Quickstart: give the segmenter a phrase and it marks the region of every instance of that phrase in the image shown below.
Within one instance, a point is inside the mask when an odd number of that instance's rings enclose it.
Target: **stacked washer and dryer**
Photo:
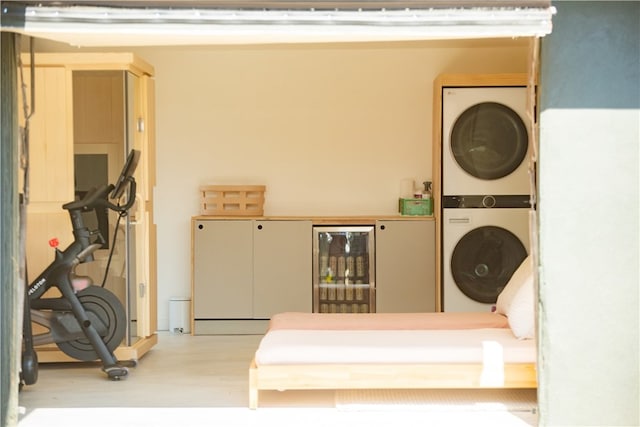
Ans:
[[[526,120],[527,90],[525,86],[518,87],[507,86],[503,87],[442,87],[442,170],[441,213],[442,307],[444,312],[467,312],[490,311],[495,304],[498,295],[530,251],[529,234],[530,190],[529,164],[530,152],[528,120]]]

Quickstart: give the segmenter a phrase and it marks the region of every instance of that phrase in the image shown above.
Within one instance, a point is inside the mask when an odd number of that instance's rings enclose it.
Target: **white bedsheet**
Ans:
[[[496,363],[534,363],[536,359],[536,345],[534,340],[517,340],[510,329],[485,329],[457,330],[271,330],[263,338],[255,355],[256,365],[326,364],[407,363]]]

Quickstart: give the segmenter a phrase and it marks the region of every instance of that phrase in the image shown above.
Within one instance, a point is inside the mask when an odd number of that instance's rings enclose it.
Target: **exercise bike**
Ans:
[[[60,350],[72,358],[83,361],[101,360],[103,370],[111,380],[118,380],[127,376],[129,369],[117,360],[113,353],[125,336],[127,319],[123,305],[113,293],[101,286],[93,284],[91,278],[75,275],[75,268],[80,264],[94,261],[93,253],[103,245],[104,240],[99,231],[90,231],[84,222],[82,213],[107,208],[124,217],[135,202],[136,183],[133,177],[140,155],[139,151],[131,150],[116,184],[103,185],[89,191],[79,200],[67,203],[62,206],[69,213],[73,231],[74,241],[62,251],[56,247],[53,262],[26,288],[23,333],[23,347],[21,369],[21,385],[31,385],[37,381],[38,369],[37,355],[34,346],[55,343]],[[52,287],[58,288],[61,297],[44,297],[44,293]],[[31,322],[44,326],[49,331],[34,335]],[[118,204],[126,190],[126,203]]]

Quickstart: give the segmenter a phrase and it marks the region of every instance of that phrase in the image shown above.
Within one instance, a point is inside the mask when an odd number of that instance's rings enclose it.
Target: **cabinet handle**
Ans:
[[[381,230],[385,230],[386,226],[385,225],[381,225],[380,228]]]
[[[198,227],[198,229],[202,230],[204,228],[203,224],[199,224]]]
[[[257,226],[258,230],[262,230],[263,226],[261,224]]]

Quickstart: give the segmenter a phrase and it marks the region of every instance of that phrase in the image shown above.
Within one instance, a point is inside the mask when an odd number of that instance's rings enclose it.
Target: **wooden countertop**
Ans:
[[[374,225],[376,221],[392,221],[396,220],[423,221],[434,221],[434,216],[384,215],[343,216],[239,216],[220,216],[198,215],[192,217],[192,220],[253,220],[264,221],[287,220],[293,221],[300,220],[305,220],[310,221],[315,225]]]

